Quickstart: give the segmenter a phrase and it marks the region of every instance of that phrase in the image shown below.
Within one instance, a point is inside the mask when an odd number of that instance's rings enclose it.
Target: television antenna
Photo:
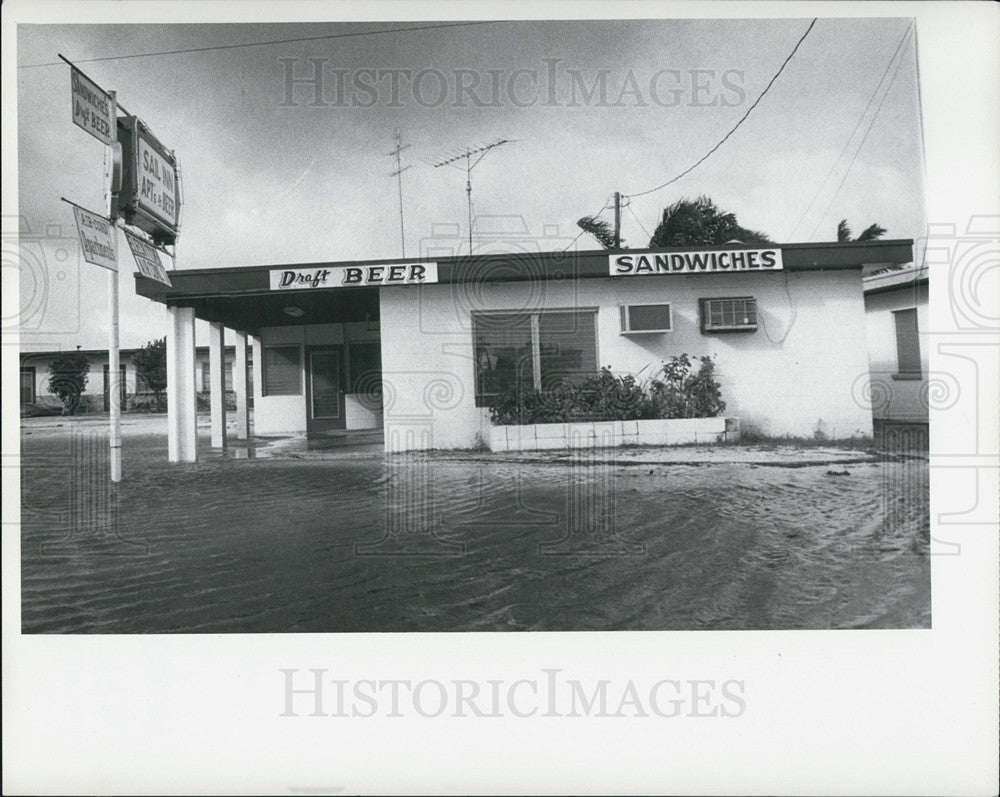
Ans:
[[[473,243],[472,236],[472,204],[471,171],[485,156],[487,152],[506,143],[512,143],[510,139],[502,139],[475,149],[467,147],[464,151],[432,165],[437,168],[442,166],[453,165],[460,160],[465,159],[465,165],[455,167],[465,169],[466,175],[466,187],[468,214],[469,248],[469,252],[471,256]],[[475,155],[479,156],[473,160]]]

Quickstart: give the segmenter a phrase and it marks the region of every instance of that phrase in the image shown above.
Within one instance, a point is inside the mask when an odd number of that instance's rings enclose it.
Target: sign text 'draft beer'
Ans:
[[[669,252],[609,255],[609,269],[612,276],[631,276],[665,274],[682,274],[774,271],[783,269],[781,248],[751,249],[714,250],[683,252]]]
[[[272,269],[269,273],[270,290],[286,290],[372,286],[413,285],[436,283],[438,279],[437,262],[370,264],[354,266],[336,266],[290,269]]]

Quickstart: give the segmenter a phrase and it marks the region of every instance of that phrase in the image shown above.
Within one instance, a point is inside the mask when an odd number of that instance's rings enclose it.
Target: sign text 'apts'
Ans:
[[[774,271],[783,269],[781,248],[762,249],[745,249],[627,254],[609,255],[609,269],[612,276],[633,275],[714,273],[735,272]]]

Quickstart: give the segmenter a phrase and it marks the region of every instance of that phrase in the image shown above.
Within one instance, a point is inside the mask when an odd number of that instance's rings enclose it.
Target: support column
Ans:
[[[211,435],[211,444],[213,448],[222,449],[226,448],[226,423],[224,369],[225,328],[223,324],[218,322],[211,322],[209,344],[210,389]]]
[[[167,363],[168,439],[168,459],[172,462],[196,462],[196,429],[195,340],[195,314],[193,308],[168,307]]]
[[[235,358],[233,368],[233,388],[235,393],[236,409],[236,440],[246,440],[249,436],[247,346],[247,334],[242,331],[235,331]]]

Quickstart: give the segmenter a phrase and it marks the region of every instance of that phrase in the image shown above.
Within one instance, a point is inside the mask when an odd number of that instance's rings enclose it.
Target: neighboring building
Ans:
[[[59,398],[48,389],[52,362],[58,357],[73,350],[61,351],[21,352],[20,357],[20,403],[22,410],[34,405],[49,407],[62,407]],[[108,350],[77,350],[89,360],[88,380],[83,394],[84,400],[77,412],[107,412],[109,408],[108,393],[109,359]],[[131,410],[151,400],[153,395],[146,387],[137,373],[133,358],[140,349],[120,349],[120,357],[122,409]],[[208,394],[210,377],[209,356],[208,347],[197,347],[195,358],[195,378],[199,394]],[[234,359],[234,349],[231,345],[225,352],[225,367],[226,391],[232,393],[232,371]],[[252,369],[252,362],[248,361],[248,369]]]
[[[175,415],[170,424],[171,459],[194,459],[194,384],[186,377],[196,317],[212,322],[214,345],[221,345],[225,327],[235,330],[238,351],[249,336],[261,378],[254,382],[255,434],[385,428],[385,450],[471,447],[488,435],[490,398],[515,382],[540,387],[582,379],[604,367],[649,378],[670,355],[714,356],[727,414],[767,435],[842,436],[873,433],[871,407],[856,391],[868,368],[862,271],[912,261],[912,240],[761,246],[740,245],[661,250],[558,252],[172,271],[173,288],[136,275],[137,293],[165,304],[171,317],[168,338],[168,392]],[[213,444],[224,444],[224,424],[214,420]]]
[[[873,274],[864,278],[864,291],[866,322],[869,351],[872,413],[877,422],[928,423],[928,354],[925,335],[928,328],[928,307],[929,285],[927,268],[910,268]]]

